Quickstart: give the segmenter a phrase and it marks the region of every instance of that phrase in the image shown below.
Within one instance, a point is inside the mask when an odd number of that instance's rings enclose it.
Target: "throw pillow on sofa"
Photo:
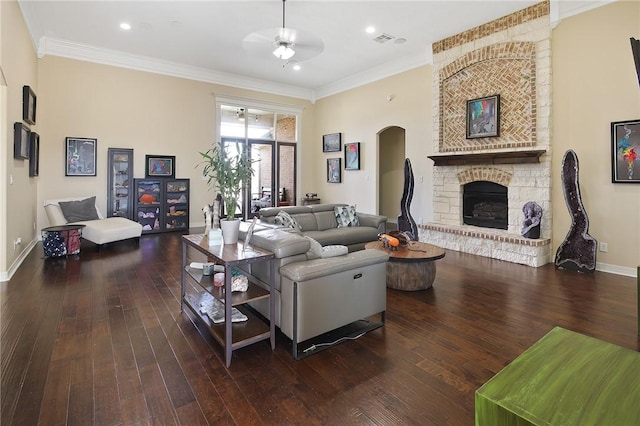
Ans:
[[[95,205],[95,196],[79,201],[70,201],[66,202],[60,201],[59,205],[65,218],[69,223],[81,221],[94,220],[99,219]]]
[[[355,206],[334,206],[334,213],[338,224],[338,228],[343,227],[350,227],[359,226],[359,221],[356,212]]]
[[[287,212],[280,210],[274,219],[274,224],[288,228],[292,228],[301,229],[301,227],[295,219],[290,215]]]
[[[310,248],[306,255],[309,260],[313,259],[322,258],[327,258],[339,256],[344,255],[348,253],[348,248],[343,245],[335,245],[323,246],[316,240],[310,237],[304,236],[309,240],[310,244]]]

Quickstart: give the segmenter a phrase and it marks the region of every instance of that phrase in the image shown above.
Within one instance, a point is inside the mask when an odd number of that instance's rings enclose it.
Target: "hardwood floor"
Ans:
[[[179,311],[181,234],[142,236],[139,247],[129,243],[116,244],[99,251],[87,242],[76,258],[43,260],[42,246],[36,247],[9,282],[1,283],[1,425],[50,425],[223,424],[330,425],[367,424],[474,425],[474,391],[556,325],[638,351],[640,344],[637,333],[636,279],[598,272],[588,275],[557,269],[552,265],[533,268],[451,251],[440,261],[433,289],[416,292],[388,291],[386,326],[364,336],[298,361],[293,361],[288,340],[279,334],[274,352],[266,341],[235,351],[230,369],[225,369],[223,349]]]

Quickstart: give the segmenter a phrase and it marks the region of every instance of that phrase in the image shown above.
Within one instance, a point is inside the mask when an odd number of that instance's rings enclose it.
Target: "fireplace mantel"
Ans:
[[[495,152],[456,154],[438,154],[427,157],[434,161],[434,166],[478,165],[479,164],[513,164],[540,163],[539,157],[547,151],[545,150],[523,150],[519,151]]]

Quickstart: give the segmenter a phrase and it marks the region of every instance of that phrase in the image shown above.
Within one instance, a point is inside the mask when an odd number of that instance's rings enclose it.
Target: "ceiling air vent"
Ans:
[[[374,41],[382,44],[394,39],[395,37],[385,33],[382,33],[373,39]]]

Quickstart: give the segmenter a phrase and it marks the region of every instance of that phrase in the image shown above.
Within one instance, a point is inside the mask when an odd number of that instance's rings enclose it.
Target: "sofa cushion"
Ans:
[[[47,215],[49,222],[51,226],[59,226],[66,225],[67,221],[59,205],[57,204],[45,204],[45,211]]]
[[[324,231],[315,231],[303,232],[303,234],[317,240],[322,246],[333,245],[343,245],[350,246],[350,245],[373,241],[377,240],[378,232],[377,228],[367,227],[350,227],[346,228],[338,228],[328,229]]]
[[[334,229],[338,227],[338,223],[333,210],[329,211],[322,211],[314,213],[317,224],[317,231],[323,231],[329,229]]]
[[[334,209],[335,216],[337,223],[337,228],[344,227],[355,227],[359,226],[358,216],[357,215],[355,206],[335,206]]]
[[[288,228],[294,228],[301,229],[301,227],[295,219],[285,211],[279,211],[274,220],[274,224],[282,226]]]
[[[343,245],[333,245],[323,246],[317,241],[312,238],[305,236],[310,242],[310,249],[306,254],[308,259],[327,258],[345,255],[348,253],[348,248]]]

